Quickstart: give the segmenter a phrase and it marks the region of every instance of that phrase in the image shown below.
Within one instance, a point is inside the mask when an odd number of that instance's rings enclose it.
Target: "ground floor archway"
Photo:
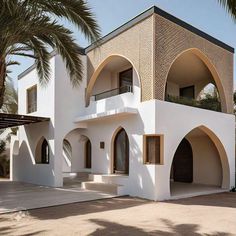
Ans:
[[[177,148],[174,155],[171,168],[170,177],[170,192],[172,197],[179,196],[179,197],[188,196],[213,192],[224,189],[227,181],[228,172],[227,163],[227,157],[221,152],[222,148],[219,143],[217,143],[213,136],[209,134],[207,131],[211,132],[205,127],[199,127],[194,129],[185,136],[180,143]]]
[[[92,164],[92,143],[87,134],[84,130],[79,128],[69,131],[64,137],[62,147],[62,164],[63,186],[80,186],[81,180],[87,180],[88,176],[91,172]]]

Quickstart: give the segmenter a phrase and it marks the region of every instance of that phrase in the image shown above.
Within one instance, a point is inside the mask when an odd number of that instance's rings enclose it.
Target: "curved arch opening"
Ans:
[[[86,101],[88,106],[91,100],[96,101],[108,98],[114,96],[126,93],[132,93],[136,94],[136,93],[140,96],[140,81],[138,77],[138,74],[132,63],[126,58],[120,55],[111,55],[102,62],[95,71],[92,76],[89,82],[86,93]]]
[[[227,157],[222,144],[216,136],[206,127],[202,126],[194,129],[184,137],[177,148],[173,157],[170,173],[170,193],[172,197],[192,196],[205,193],[218,192],[229,187],[229,170]]]
[[[165,100],[171,102],[212,110],[217,111],[226,111],[225,96],[221,82],[217,72],[215,68],[208,58],[200,51],[197,49],[189,49],[178,55],[172,64],[169,70],[166,82],[165,95]],[[215,93],[203,88],[209,88],[209,86],[215,87],[214,88]]]
[[[35,152],[35,163],[38,164],[49,164],[50,160],[50,150],[49,145],[47,141],[44,137],[40,137],[42,138],[38,141]]]
[[[129,141],[128,136],[124,128],[119,128],[115,133],[113,139],[113,173],[118,174],[124,174],[128,175],[129,173]]]
[[[65,135],[62,144],[62,166],[63,180],[63,184],[67,186],[75,185],[79,184],[82,179],[87,181],[88,175],[91,171],[92,163],[92,144],[89,138],[84,133],[80,128],[72,130]]]

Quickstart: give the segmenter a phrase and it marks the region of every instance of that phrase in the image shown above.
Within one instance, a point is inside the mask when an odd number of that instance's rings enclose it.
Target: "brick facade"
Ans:
[[[146,101],[152,99],[164,100],[166,82],[170,67],[177,57],[187,50],[192,49],[194,53],[200,57],[208,67],[212,73],[220,94],[222,105],[222,111],[228,113],[233,113],[233,53],[223,48],[171,21],[154,13],[146,18],[102,44],[99,48],[90,50],[87,54],[88,58],[88,84],[86,101],[91,95],[94,82],[93,74],[102,62],[112,55],[120,55],[128,59],[135,68],[139,75],[141,86],[141,101]]]

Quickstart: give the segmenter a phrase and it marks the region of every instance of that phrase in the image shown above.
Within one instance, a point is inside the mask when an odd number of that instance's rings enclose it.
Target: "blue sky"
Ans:
[[[236,23],[230,18],[225,10],[219,5],[217,0],[121,0],[117,1],[113,0],[88,0],[89,5],[95,14],[102,31],[102,36],[108,33],[147,9],[154,5],[159,7],[177,17],[198,28],[235,48],[236,48]],[[17,75],[23,71],[32,64],[32,60],[23,58],[20,59],[21,65],[19,66],[12,67],[13,72],[10,76],[17,82]],[[74,31],[74,36],[79,44],[84,47],[89,44],[80,32],[66,22],[63,23]]]

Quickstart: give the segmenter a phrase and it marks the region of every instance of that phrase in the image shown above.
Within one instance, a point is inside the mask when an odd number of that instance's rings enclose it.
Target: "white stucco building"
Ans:
[[[57,187],[63,186],[63,177],[82,172],[89,172],[89,180],[82,183],[83,188],[113,191],[118,194],[125,194],[155,200],[160,200],[205,193],[228,191],[235,183],[235,153],[234,140],[235,122],[233,113],[233,59],[234,49],[201,31],[157,8],[153,7],[101,39],[100,47],[92,45],[84,49],[81,56],[84,68],[84,77],[79,87],[73,89],[62,59],[54,52],[50,60],[51,70],[51,79],[47,87],[40,86],[34,65],[21,74],[18,81],[19,101],[19,113],[50,118],[50,121],[21,126],[16,137],[12,137],[11,148],[11,176],[12,180]],[[201,108],[207,105],[199,100],[199,93],[210,83],[216,87],[219,95],[216,111]]]

